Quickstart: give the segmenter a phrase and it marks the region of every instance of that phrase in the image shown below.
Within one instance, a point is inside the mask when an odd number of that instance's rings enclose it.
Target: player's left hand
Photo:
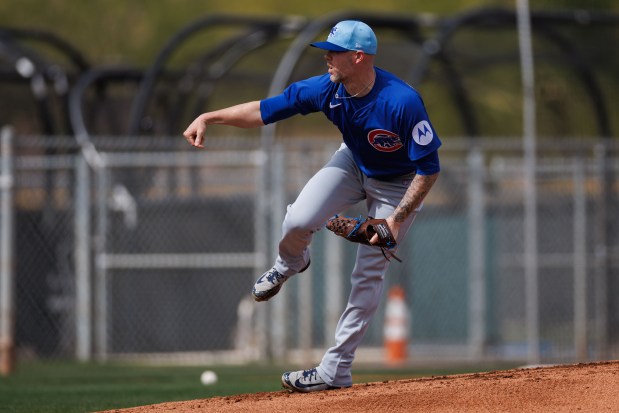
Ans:
[[[393,235],[394,239],[398,240],[397,239],[400,225],[400,223],[395,222],[395,220],[391,217],[387,217],[386,220],[387,224]],[[375,245],[380,242],[380,240],[378,234],[374,234],[374,235],[370,240],[370,244]]]

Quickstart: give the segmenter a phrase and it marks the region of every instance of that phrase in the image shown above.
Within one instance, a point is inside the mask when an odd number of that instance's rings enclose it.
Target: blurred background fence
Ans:
[[[347,297],[354,247],[321,230],[313,242],[311,271],[291,280],[276,301],[256,305],[249,295],[254,279],[273,261],[269,232],[276,233],[286,208],[311,173],[327,160],[336,147],[309,139],[277,144],[274,161],[267,164],[257,137],[236,140],[212,138],[209,152],[195,151],[170,139],[135,138],[116,149],[108,139],[94,140],[100,149],[101,165],[90,169],[71,138],[30,138],[17,142],[18,152],[40,152],[51,143],[75,152],[71,155],[21,155],[14,158],[17,344],[21,353],[51,357],[108,358],[133,357],[177,360],[214,357],[247,362],[268,353],[278,357],[315,357],[313,351],[331,344],[334,328]],[[404,287],[411,314],[411,357],[416,360],[486,358],[526,360],[527,332],[523,270],[523,163],[518,139],[468,141],[455,139],[442,150],[442,175],[408,239],[401,247],[404,263],[392,263],[386,283]],[[540,348],[544,361],[560,361],[604,358],[617,355],[617,248],[616,239],[607,239],[606,224],[616,225],[616,214],[608,212],[610,192],[617,189],[617,147],[606,140],[564,140],[559,155],[553,146],[539,148],[543,162],[537,168],[538,203]],[[365,346],[381,349],[383,341],[384,304],[365,340]],[[265,174],[277,183],[269,194],[262,189]]]
[[[181,362],[244,362],[268,359],[303,361],[316,360],[333,341],[333,331],[347,298],[354,247],[321,230],[314,237],[311,269],[290,281],[274,301],[256,305],[249,296],[255,278],[271,265],[286,206],[339,145],[338,132],[314,115],[294,118],[258,132],[213,127],[206,152],[190,148],[180,135],[186,124],[203,111],[276,93],[293,80],[325,72],[319,52],[307,49],[308,42],[325,36],[332,24],[345,18],[361,18],[375,27],[380,41],[379,65],[394,72],[419,89],[444,144],[441,153],[442,174],[401,250],[405,262],[391,264],[386,284],[403,286],[410,315],[409,360],[517,360],[525,362],[567,362],[619,357],[618,147],[616,137],[619,119],[619,58],[613,48],[619,38],[619,16],[585,11],[532,13],[539,143],[535,168],[538,274],[536,297],[525,289],[525,199],[520,76],[515,14],[510,10],[482,9],[446,18],[337,12],[315,20],[208,16],[189,24],[172,37],[148,68],[91,67],[81,53],[51,33],[0,27],[0,125],[12,125],[3,129],[2,174],[2,281],[0,288],[4,348],[15,349],[20,357],[65,358],[109,360],[123,358]],[[382,360],[385,299],[358,354],[361,359]],[[537,337],[538,359],[530,359],[531,337]],[[527,308],[533,301],[538,309],[532,317]]]

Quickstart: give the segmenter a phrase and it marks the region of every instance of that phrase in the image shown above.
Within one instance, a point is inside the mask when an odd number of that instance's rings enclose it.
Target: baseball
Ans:
[[[211,385],[215,384],[218,380],[218,378],[215,372],[210,370],[205,370],[201,375],[200,379],[202,384],[205,385]]]

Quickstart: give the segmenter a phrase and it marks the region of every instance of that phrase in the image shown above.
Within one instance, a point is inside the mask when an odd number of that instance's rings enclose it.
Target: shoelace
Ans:
[[[317,372],[316,368],[311,368],[313,369],[304,370],[302,374],[304,379],[308,379],[312,380],[312,375],[313,377],[314,375],[313,380],[317,380],[318,378]]]
[[[277,270],[273,269],[272,270],[266,277],[266,278],[270,283],[275,284],[275,281],[279,281],[278,282],[285,278],[285,276],[279,273]]]

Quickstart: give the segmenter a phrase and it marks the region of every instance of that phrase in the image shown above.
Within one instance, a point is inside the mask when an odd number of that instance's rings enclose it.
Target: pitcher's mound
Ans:
[[[228,396],[181,402],[174,402],[110,411],[125,413],[156,413],[169,412],[180,413],[221,412],[282,413],[299,412],[370,412],[374,413],[395,412],[544,412],[619,412],[619,360],[597,363],[496,371],[481,373],[358,384],[350,388],[306,394],[292,393],[285,391]]]

